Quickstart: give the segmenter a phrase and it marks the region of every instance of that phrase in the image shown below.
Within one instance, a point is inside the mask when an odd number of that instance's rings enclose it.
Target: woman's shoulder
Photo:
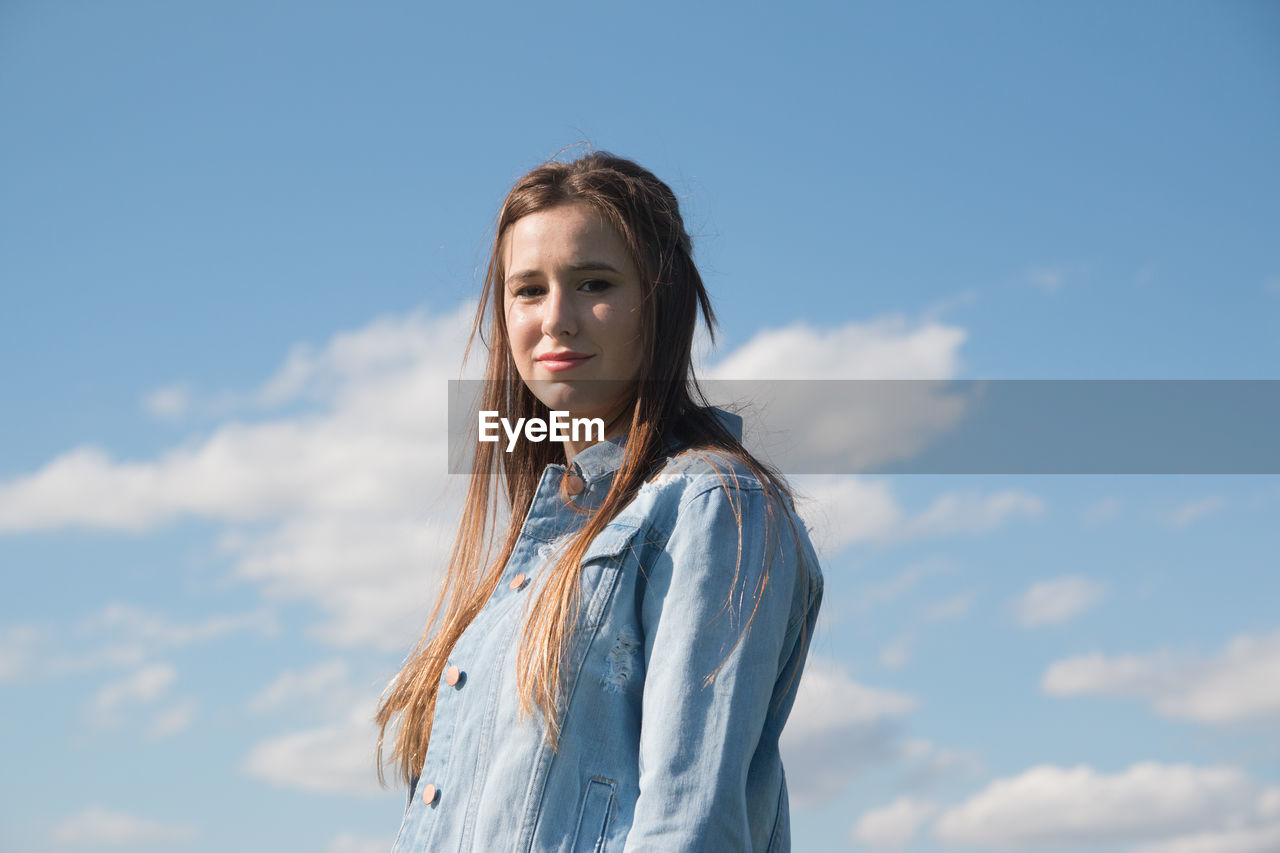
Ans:
[[[742,447],[742,417],[711,406],[700,410],[703,421],[709,417],[719,423],[721,433],[727,433],[734,441],[723,441],[703,424],[687,424],[666,442],[663,455],[656,462],[624,514],[641,523],[656,527],[670,526],[680,519],[690,520],[700,513],[710,515],[727,512],[739,519],[744,511],[748,516],[747,522],[754,527],[759,519],[780,515],[796,515],[788,486],[781,476],[761,463]]]
[[[730,491],[761,490],[766,486],[744,457],[725,449],[714,447],[697,447],[678,450],[667,457],[655,476],[649,479],[650,485],[673,491],[696,492],[715,487],[721,487]]]
[[[657,471],[642,486],[633,505],[654,521],[671,523],[680,517],[689,517],[700,511],[711,513],[726,511],[736,517],[746,512],[748,524],[755,525],[761,518],[778,514],[795,515],[786,484],[755,462],[734,451],[717,447],[691,447],[674,451],[664,459]]]
[[[665,492],[680,492],[697,493],[717,486],[730,491],[764,490],[767,484],[762,481],[763,470],[745,455],[720,444],[712,437],[704,435],[691,441],[689,437],[670,439],[666,447],[667,454],[655,474],[648,478],[646,486],[659,488]],[[721,428],[739,442],[742,440],[742,417],[712,406],[702,410],[703,417],[718,421]]]
[[[723,448],[688,448],[668,456],[658,473],[646,483],[631,508],[651,532],[655,542],[666,543],[665,550],[670,550],[671,537],[679,536],[684,548],[693,540],[703,549],[739,549],[751,540],[751,548],[764,549],[811,569],[806,576],[821,584],[820,570],[806,524],[796,510],[785,481],[773,479],[773,473],[740,454]]]

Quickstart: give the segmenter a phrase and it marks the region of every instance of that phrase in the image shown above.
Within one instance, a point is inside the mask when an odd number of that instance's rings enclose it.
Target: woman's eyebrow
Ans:
[[[574,263],[566,268],[570,272],[592,271],[607,271],[620,275],[620,271],[610,264],[602,261],[589,260]],[[505,281],[506,283],[542,277],[543,273],[539,270],[529,269],[517,272],[507,276]]]

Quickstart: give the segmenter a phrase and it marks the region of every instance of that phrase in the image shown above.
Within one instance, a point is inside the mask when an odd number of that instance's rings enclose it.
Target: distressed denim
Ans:
[[[789,809],[778,740],[794,699],[822,597],[823,579],[808,534],[790,506],[780,507],[766,545],[766,493],[740,463],[719,454],[674,453],[663,469],[593,541],[582,562],[579,627],[569,647],[565,687],[568,698],[557,752],[546,739],[541,713],[520,718],[515,665],[527,605],[559,544],[585,521],[559,490],[567,468],[551,464],[544,472],[507,567],[483,610],[458,640],[439,684],[431,740],[419,776],[414,779],[393,853],[428,851],[616,851],[657,853],[790,850]],[[623,445],[615,440],[593,445],[577,455],[568,471],[582,478],[586,488],[572,499],[587,510],[598,506],[624,456]],[[737,416],[717,414],[739,429]],[[758,586],[767,561],[768,583]]]

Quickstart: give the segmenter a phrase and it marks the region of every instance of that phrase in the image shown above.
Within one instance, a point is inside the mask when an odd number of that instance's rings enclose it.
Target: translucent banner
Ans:
[[[718,380],[699,383],[709,403],[743,417],[743,441],[751,452],[789,474],[1280,474],[1280,380]],[[468,473],[482,426],[502,452],[512,452],[522,440],[552,440],[553,424],[540,439],[537,425],[494,422],[501,413],[480,414],[483,381],[453,381],[449,390],[449,472]],[[561,418],[562,434],[572,426]]]

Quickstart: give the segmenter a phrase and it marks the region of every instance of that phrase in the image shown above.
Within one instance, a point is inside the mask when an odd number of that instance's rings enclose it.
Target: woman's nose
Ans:
[[[576,309],[571,292],[566,288],[552,284],[543,303],[542,333],[552,338],[576,335],[577,327]]]

